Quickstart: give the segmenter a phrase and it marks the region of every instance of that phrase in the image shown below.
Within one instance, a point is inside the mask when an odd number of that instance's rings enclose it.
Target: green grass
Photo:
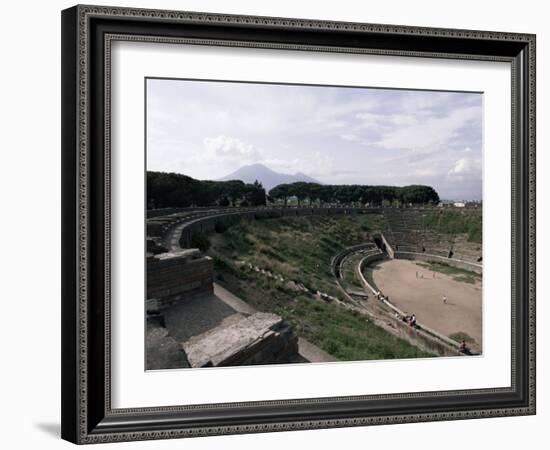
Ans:
[[[468,343],[473,343],[476,341],[466,333],[464,332],[458,332],[448,336],[452,339],[458,342],[462,341],[463,340]]]
[[[365,215],[306,217],[271,219],[251,221],[243,221],[230,227],[222,234],[216,235],[212,242],[212,247],[209,252],[213,257],[230,261],[244,261],[281,275],[286,279],[293,280],[331,295],[345,299],[336,285],[330,267],[332,257],[346,247],[370,241],[371,231],[380,229],[382,219],[380,215],[369,214]]]
[[[349,257],[344,261],[343,268],[343,276],[345,284],[349,287],[355,289],[363,290],[363,286],[357,274],[356,270],[357,266],[364,255],[360,254],[356,254]]]
[[[432,261],[422,262],[417,261],[416,264],[426,269],[436,272],[442,273],[451,276],[454,280],[471,284],[475,284],[477,281],[481,281],[482,277],[481,275],[475,272],[455,267],[443,262]]]
[[[372,232],[381,229],[382,216],[373,214],[369,215],[307,217],[258,220],[250,222],[243,221],[228,228],[224,233],[211,236],[211,247],[208,253],[214,257],[217,279],[232,292],[259,310],[278,314],[293,325],[298,335],[305,338],[340,360],[359,360],[434,356],[418,349],[404,340],[393,336],[371,322],[363,315],[294,290],[287,284],[273,280],[239,265],[241,260],[282,275],[287,280],[296,281],[313,290],[319,290],[345,301],[345,297],[338,288],[330,269],[330,263],[333,256],[346,247],[370,241]]]
[[[207,235],[203,233],[199,232],[200,233],[194,233],[191,239],[191,246],[195,248],[197,248],[203,252],[206,252],[210,247],[210,241]]]
[[[251,305],[261,311],[276,313],[291,324],[298,335],[308,340],[336,358],[344,361],[428,357],[434,355],[421,351],[406,341],[389,334],[368,320],[366,316],[289,289],[282,284],[269,280],[257,273],[216,263],[216,270],[223,280],[221,284]]]
[[[473,212],[469,211],[434,211],[426,213],[424,224],[427,228],[439,233],[450,234],[467,234],[469,242],[481,243],[482,239],[482,217],[481,213],[477,211]]]
[[[365,316],[355,312],[311,298],[299,295],[290,307],[278,308],[275,312],[283,317],[293,325],[300,335],[312,342],[328,353],[341,360],[391,359],[396,358],[413,358],[431,355],[417,349],[405,341],[389,334],[369,321]]]

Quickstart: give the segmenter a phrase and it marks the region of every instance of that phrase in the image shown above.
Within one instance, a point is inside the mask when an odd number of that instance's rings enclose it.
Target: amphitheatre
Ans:
[[[464,230],[441,232],[437,224],[451,216],[461,215],[481,223],[481,210],[476,208],[446,209],[434,205],[384,206],[318,206],[288,205],[284,204],[252,206],[214,206],[147,209],[146,369],[188,368],[242,365],[319,362],[440,356],[465,356],[461,341],[466,342],[469,354],[482,354],[482,243],[469,241]]]

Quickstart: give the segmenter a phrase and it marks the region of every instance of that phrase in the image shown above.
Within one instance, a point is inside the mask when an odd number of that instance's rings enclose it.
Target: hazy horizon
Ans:
[[[220,179],[245,166],[260,164],[276,172],[287,174],[302,173],[325,184],[407,185],[420,184],[433,186],[442,199],[480,200],[482,196],[482,93],[468,93],[337,87],[149,79],[147,83],[147,170],[181,173],[199,179]]]

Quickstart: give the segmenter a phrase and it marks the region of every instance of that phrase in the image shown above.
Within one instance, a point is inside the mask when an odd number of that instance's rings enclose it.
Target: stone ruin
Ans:
[[[228,366],[263,364],[287,362],[295,356],[298,350],[298,339],[289,324],[284,321],[277,315],[269,313],[257,313],[247,316],[237,313],[223,320],[219,326],[191,338],[182,344],[191,367]]]
[[[175,252],[162,253],[155,255],[148,255],[147,262],[147,290],[147,299],[155,299],[162,308],[172,303],[181,301],[194,296],[213,293],[213,262],[210,257],[202,255],[198,249],[188,249]]]
[[[237,311],[213,292],[213,260],[196,249],[188,249],[175,252],[147,253],[147,290],[146,310],[147,314],[146,369],[165,369],[187,367],[210,367],[282,363],[299,361],[298,338],[289,324],[275,314],[258,312],[248,313]]]

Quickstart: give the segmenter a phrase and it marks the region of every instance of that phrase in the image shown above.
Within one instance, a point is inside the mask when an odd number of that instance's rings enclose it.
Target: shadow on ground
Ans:
[[[54,437],[60,437],[61,435],[61,427],[59,423],[38,423],[34,425],[44,433]]]

